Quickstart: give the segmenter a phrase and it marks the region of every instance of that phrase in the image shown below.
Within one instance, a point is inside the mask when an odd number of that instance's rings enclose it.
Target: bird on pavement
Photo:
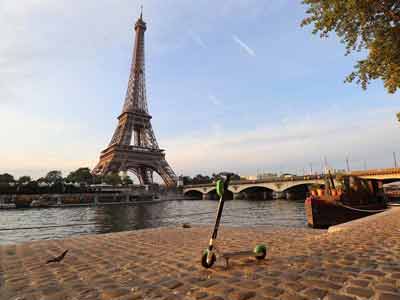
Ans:
[[[46,263],[46,264],[55,262],[59,262],[62,261],[69,250],[68,249],[64,251],[61,255],[48,260]]]

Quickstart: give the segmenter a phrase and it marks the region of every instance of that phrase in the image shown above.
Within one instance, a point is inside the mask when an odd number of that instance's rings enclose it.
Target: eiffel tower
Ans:
[[[114,173],[131,171],[137,176],[141,184],[149,184],[153,183],[153,172],[158,173],[164,181],[167,186],[176,186],[176,175],[165,159],[165,151],[159,148],[151,123],[151,117],[148,111],[146,95],[145,72],[144,35],[146,28],[146,23],[143,21],[142,12],[135,25],[136,35],[130,74],[126,96],[121,115],[118,118],[118,125],[107,148],[100,153],[100,160],[91,173],[98,175],[104,175],[108,173]]]

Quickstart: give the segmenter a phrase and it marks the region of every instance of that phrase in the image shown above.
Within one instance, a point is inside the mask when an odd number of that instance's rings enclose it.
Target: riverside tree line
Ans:
[[[117,173],[112,173],[102,176],[93,175],[89,168],[79,168],[65,177],[62,176],[62,172],[58,170],[53,170],[47,173],[44,177],[34,180],[29,176],[22,176],[17,179],[12,175],[7,173],[0,174],[0,194],[44,194],[77,193],[90,192],[91,190],[90,185],[105,184],[116,186],[127,186],[134,183],[128,176],[121,176]],[[183,176],[183,184],[202,184],[211,183],[215,181],[220,177],[220,173],[213,173],[211,176],[199,174],[193,177],[187,176]],[[239,180],[240,176],[234,173],[231,180]]]
[[[123,177],[115,173],[111,173],[104,176],[100,176],[92,175],[89,168],[80,168],[75,171],[69,173],[68,177],[63,177],[61,171],[57,170],[50,171],[44,177],[34,180],[29,176],[22,176],[17,179],[12,175],[7,173],[0,174],[0,194],[31,194],[66,193],[75,193],[90,192],[90,185],[103,183],[115,186],[118,185],[128,185],[134,182],[128,177]]]

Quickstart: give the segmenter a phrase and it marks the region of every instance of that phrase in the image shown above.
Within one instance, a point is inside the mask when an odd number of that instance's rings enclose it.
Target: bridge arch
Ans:
[[[241,190],[235,198],[237,199],[254,200],[265,200],[272,199],[272,196],[273,190],[264,186],[251,186],[245,188]]]
[[[278,188],[272,183],[249,183],[251,184],[234,185],[230,186],[229,189],[230,190],[235,193],[239,193],[250,188],[264,188],[273,191],[274,191]]]
[[[192,190],[186,191],[184,192],[184,196],[194,200],[202,200],[203,198],[203,193],[200,191],[193,189]]]
[[[184,195],[188,194],[186,193],[194,192],[198,192],[202,194],[203,194],[203,192],[201,188],[192,188],[188,189],[184,191]]]
[[[217,195],[216,190],[214,187],[213,189],[209,190],[205,195],[205,199],[208,200],[219,200],[219,196]],[[233,193],[228,189],[229,190],[225,192],[224,197],[225,200],[233,200]]]
[[[143,169],[143,174],[139,173],[138,174],[138,170],[137,166],[127,165],[125,170],[135,175],[135,178],[137,178],[140,184],[147,184],[144,181],[152,180],[154,176],[154,173],[162,179],[164,183],[168,186],[168,185],[172,186],[174,183],[172,182],[170,177],[161,166],[159,166],[151,164],[144,164],[139,167]]]
[[[294,185],[283,190],[284,194],[285,192],[286,199],[295,199],[299,200],[301,199],[305,199],[309,193],[310,188],[312,184],[313,183],[299,183],[301,184]]]
[[[295,199],[297,200],[304,199],[309,195],[310,189],[312,185],[318,185],[324,188],[325,184],[324,182],[301,182],[297,184],[295,184],[287,187],[282,191],[285,193],[286,199]]]

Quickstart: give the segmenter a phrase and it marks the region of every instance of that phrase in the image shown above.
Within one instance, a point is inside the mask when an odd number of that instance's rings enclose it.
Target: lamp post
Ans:
[[[349,160],[347,156],[346,157],[346,164],[347,172],[350,172]]]

